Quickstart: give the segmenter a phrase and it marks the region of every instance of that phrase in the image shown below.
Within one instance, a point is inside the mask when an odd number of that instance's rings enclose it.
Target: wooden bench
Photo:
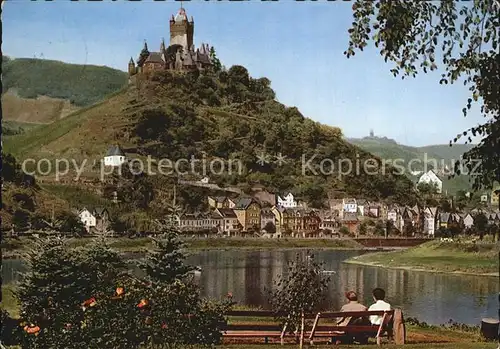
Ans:
[[[242,323],[237,323],[235,324],[229,323],[225,325],[225,330],[223,334],[224,338],[263,338],[265,343],[269,343],[269,338],[279,338],[283,345],[285,337],[294,338],[298,343],[300,334],[298,331],[294,334],[286,333],[286,324],[285,328],[276,322],[275,313],[271,311],[262,311],[231,311],[227,313],[227,316],[232,317],[260,318],[269,321]],[[314,316],[309,316],[309,318],[314,319]]]
[[[381,339],[384,335],[392,339],[392,329],[394,314],[394,310],[388,311],[375,311],[353,312],[330,312],[318,313],[315,318],[309,337],[309,341],[312,346],[314,343],[314,338],[321,337],[350,337],[354,337],[362,335],[364,337],[376,337],[377,345],[381,345]],[[348,324],[347,326],[334,325],[320,325],[319,323],[321,319],[345,319],[350,317],[350,321],[346,320]],[[382,319],[380,325],[371,325],[369,321],[369,316],[382,316]],[[352,321],[356,319],[362,319],[366,319],[366,324],[352,324]]]
[[[315,338],[353,337],[361,335],[368,337],[375,337],[378,345],[381,345],[381,339],[384,335],[388,337],[392,337],[392,327],[394,311],[389,311],[342,312],[329,312],[314,314],[304,314],[301,327],[292,333],[287,332],[287,325],[283,326],[276,323],[275,317],[275,313],[271,311],[230,311],[227,315],[234,318],[244,317],[268,319],[268,322],[259,323],[257,322],[225,324],[223,337],[228,338],[263,338],[265,343],[269,343],[269,339],[273,338],[280,339],[283,346],[285,338],[293,338],[302,346],[307,333],[309,333],[308,340],[312,346]],[[345,318],[351,318],[351,323],[354,319],[367,318],[373,315],[382,316],[382,321],[380,325],[360,325],[350,324],[347,326],[340,326],[336,324],[338,319]],[[305,326],[305,319],[314,319],[312,326]],[[322,319],[329,319],[334,323],[328,324],[319,324]]]

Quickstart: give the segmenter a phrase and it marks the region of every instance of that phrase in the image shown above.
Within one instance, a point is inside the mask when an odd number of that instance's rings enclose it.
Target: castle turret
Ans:
[[[170,46],[175,45],[180,45],[186,50],[190,48],[193,44],[194,28],[194,22],[192,18],[189,22],[187,17],[186,12],[184,8],[180,8],[179,12],[175,17],[170,20]]]
[[[134,75],[136,72],[135,62],[134,61],[132,57],[131,56],[128,66],[128,72],[130,76]]]
[[[150,53],[148,49],[146,39],[144,42],[144,46],[140,53],[139,57],[137,61],[137,66],[141,68],[145,60],[149,57]]]
[[[163,53],[165,50],[165,44],[164,39],[163,37],[161,42],[160,49],[160,53]]]

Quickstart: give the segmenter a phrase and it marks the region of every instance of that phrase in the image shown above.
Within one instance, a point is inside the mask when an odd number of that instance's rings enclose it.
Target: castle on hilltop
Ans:
[[[170,42],[167,48],[163,38],[161,42],[159,52],[149,52],[146,40],[137,60],[136,64],[132,57],[129,62],[128,69],[129,76],[134,76],[138,74],[164,70],[185,71],[205,70],[212,66],[212,62],[210,57],[211,47],[207,44],[201,44],[201,47],[197,48],[193,45],[194,29],[194,21],[192,17],[188,20],[186,12],[184,8],[180,8],[178,14],[170,18]]]

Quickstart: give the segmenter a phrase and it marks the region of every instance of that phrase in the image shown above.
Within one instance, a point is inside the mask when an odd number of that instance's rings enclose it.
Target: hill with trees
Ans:
[[[208,174],[210,181],[221,186],[236,186],[247,192],[252,184],[259,183],[269,190],[280,193],[290,191],[316,207],[321,207],[332,191],[340,191],[347,195],[377,200],[387,199],[403,203],[414,202],[412,182],[405,177],[393,173],[391,167],[381,169],[380,159],[376,159],[370,175],[363,170],[363,160],[374,158],[371,154],[345,141],[340,129],[320,124],[304,117],[297,108],[285,106],[275,100],[275,94],[266,78],[252,78],[243,66],[235,66],[218,72],[190,73],[159,72],[95,105],[81,110],[49,125],[41,126],[5,140],[5,149],[19,158],[64,158],[73,159],[80,164],[84,161],[89,165],[83,175],[90,178],[97,178],[100,161],[111,144],[119,143],[125,150],[129,159],[145,159],[148,155],[154,159],[206,159],[207,163],[213,159],[237,160],[241,167],[241,173],[225,171],[221,174]],[[171,188],[177,179],[199,180],[204,176],[201,161],[196,166],[194,175],[189,164],[179,167],[180,171],[191,172],[185,175],[159,176],[132,175],[109,178],[110,186],[119,189],[122,205],[140,208],[148,214],[164,214],[166,208],[160,203],[171,202]],[[206,201],[205,192],[180,188],[179,200],[181,204],[192,208]],[[349,162],[354,166],[350,173],[341,175],[340,161]],[[356,162],[360,163],[361,169],[356,171]],[[303,165],[312,159],[309,167]]]
[[[57,61],[31,58],[10,58],[3,55],[2,70],[2,76],[3,92],[2,96],[3,112],[3,118],[9,120],[30,123],[46,123],[51,122],[67,115],[79,108],[91,105],[103,99],[110,94],[124,87],[128,78],[126,73],[122,71],[103,66],[70,64]]]
[[[394,160],[399,159],[408,171],[410,161],[417,159],[421,161],[412,163],[411,170],[416,172],[435,168],[433,165],[435,162],[440,170],[445,166],[451,171],[454,167],[455,161],[459,161],[464,154],[475,146],[474,144],[453,144],[451,147],[449,144],[422,146],[424,147],[415,147],[403,145],[398,143],[394,140],[386,137],[372,136],[368,136],[363,138],[352,138],[348,139],[349,142],[385,160]],[[467,175],[461,175],[450,179],[446,176],[442,176],[444,190],[451,194],[461,190],[472,190],[472,184]],[[406,171],[407,175],[413,180],[417,180],[418,176]],[[426,159],[428,166],[425,166]]]

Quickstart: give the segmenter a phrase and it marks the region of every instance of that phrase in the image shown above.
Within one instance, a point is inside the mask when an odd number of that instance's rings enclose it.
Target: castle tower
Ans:
[[[144,46],[140,53],[139,57],[137,61],[137,66],[141,68],[144,62],[149,56],[150,52],[149,52],[146,40],[144,40]]]
[[[194,28],[194,22],[192,17],[190,21],[188,20],[185,9],[181,7],[177,15],[171,18],[170,23],[170,45],[181,45],[185,51],[189,50],[193,44]]]
[[[131,76],[135,74],[136,72],[135,64],[133,59],[131,56],[128,66],[128,70],[129,76]]]

